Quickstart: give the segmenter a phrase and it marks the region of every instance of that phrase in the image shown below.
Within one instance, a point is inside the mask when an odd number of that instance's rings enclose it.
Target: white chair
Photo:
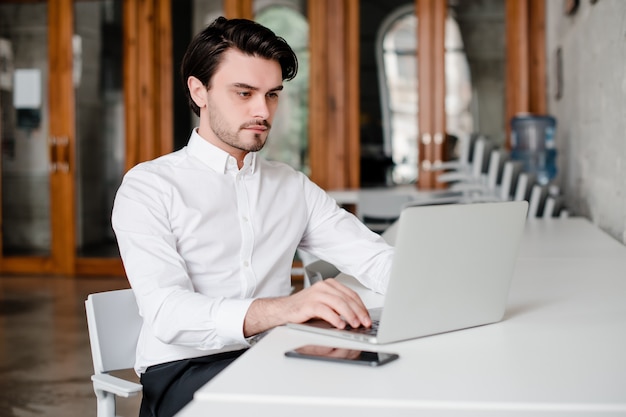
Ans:
[[[548,186],[548,194],[545,200],[545,203],[543,207],[542,218],[553,218],[551,217],[565,218],[569,217],[569,213],[564,204],[564,198],[559,193],[558,187],[552,186]]]
[[[304,287],[307,287],[325,279],[330,278],[336,277],[340,272],[335,266],[323,260],[319,259],[304,266]]]
[[[86,312],[89,334],[94,370],[92,377],[93,385],[97,400],[97,417],[114,417],[116,412],[116,396],[127,398],[142,393],[142,385],[109,374],[109,372],[133,368],[135,360],[135,351],[142,321],[132,290],[126,289],[90,294],[85,302]]]
[[[507,165],[505,164],[512,161],[507,161],[505,152],[499,149],[493,149],[490,153],[489,161],[487,167],[487,173],[481,173],[477,179],[462,181],[452,184],[448,190],[465,191],[468,195],[477,197],[477,202],[486,201],[497,201],[501,200],[499,193],[500,186],[505,181],[511,181],[512,177],[505,175],[504,169]],[[510,184],[503,185],[510,188]],[[512,170],[512,166],[506,170]]]
[[[529,200],[529,206],[527,215],[529,219],[530,218],[541,217],[541,213],[545,200],[547,193],[547,189],[538,184],[534,184],[531,189],[531,192]]]
[[[412,195],[405,193],[383,192],[380,190],[361,190],[359,193],[357,208],[357,215],[362,222],[372,230],[380,234],[396,220],[397,220],[404,205],[412,200]]]
[[[437,181],[448,183],[459,181],[480,181],[480,178],[483,172],[485,158],[490,151],[487,139],[481,136],[476,139],[472,152],[472,159],[468,164],[464,164],[458,167],[451,165],[446,162],[440,164],[432,167],[431,170],[445,170],[452,169],[437,176]]]
[[[486,174],[482,174],[477,178],[472,175],[463,180],[451,185],[448,189],[429,192],[424,192],[417,195],[409,202],[403,205],[402,209],[412,206],[418,206],[444,204],[454,204],[469,203],[492,202],[507,200],[512,186],[513,175],[515,167],[515,162],[506,160],[506,155],[504,151],[497,149],[493,149],[490,153],[488,169]]]
[[[514,186],[515,186],[514,178],[517,178],[522,169],[522,165],[519,161],[507,160],[504,165],[503,169],[502,178],[499,185],[498,189],[497,194],[502,201],[507,201],[513,199]]]
[[[517,180],[513,200],[516,201],[528,200],[530,195],[529,191],[534,180],[531,175],[525,172],[519,174]]]
[[[459,155],[458,159],[446,161],[443,162],[434,167],[435,170],[456,171],[471,171],[472,153],[472,144],[482,137],[474,137],[469,134],[458,137]]]

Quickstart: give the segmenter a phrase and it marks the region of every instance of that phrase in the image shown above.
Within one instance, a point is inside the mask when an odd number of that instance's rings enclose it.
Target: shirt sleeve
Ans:
[[[159,177],[150,171],[135,168],[126,175],[117,193],[112,214],[112,223],[128,279],[135,293],[141,314],[148,329],[160,342],[205,350],[218,349],[234,344],[247,345],[243,333],[243,321],[253,299],[226,299],[222,297],[213,297],[195,292],[184,261],[177,251],[176,238],[171,230],[168,217],[173,194]]]
[[[354,215],[339,207],[335,201],[326,192],[306,178],[305,184],[309,215],[309,220],[306,232],[301,243],[300,248],[317,257],[333,264],[341,271],[354,277],[371,290],[384,294],[387,288],[390,274],[393,255],[393,248],[379,235],[368,228]]]

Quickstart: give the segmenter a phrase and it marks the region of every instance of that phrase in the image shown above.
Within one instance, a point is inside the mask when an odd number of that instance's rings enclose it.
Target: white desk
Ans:
[[[519,258],[545,257],[560,258],[626,258],[626,247],[611,236],[597,227],[581,216],[561,219],[557,218],[542,219],[538,218],[528,219],[519,253]]]
[[[180,413],[180,417],[193,417],[215,413],[232,416],[266,415],[281,416],[378,416],[382,415],[489,416],[626,415],[626,248],[617,243],[621,253],[600,230],[566,219],[571,226],[530,225],[522,247],[526,254],[518,260],[505,319],[498,324],[381,346],[376,349],[399,352],[400,359],[378,369],[285,358],[282,352],[306,343],[319,343],[359,348],[366,345],[278,327],[214,379],[198,391],[193,402]],[[579,243],[552,256],[534,245],[571,239]],[[594,252],[595,245],[610,249],[612,256],[603,251]]]
[[[383,199],[396,195],[401,195],[416,201],[436,198],[441,202],[456,202],[459,198],[459,193],[463,190],[469,193],[478,190],[484,190],[484,188],[477,184],[469,184],[464,188],[456,190],[445,189],[441,190],[419,190],[415,185],[401,185],[390,187],[366,188],[340,189],[326,191],[339,205],[352,204],[357,205],[359,202],[359,197],[361,193],[376,193]]]

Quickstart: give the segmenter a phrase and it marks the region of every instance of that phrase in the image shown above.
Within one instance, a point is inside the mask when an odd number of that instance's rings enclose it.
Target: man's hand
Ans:
[[[344,328],[348,324],[353,327],[371,327],[371,321],[367,309],[356,292],[335,280],[331,278],[319,282],[294,294],[287,297],[258,299],[251,304],[244,321],[244,335],[248,337],[289,322],[296,323],[301,323],[313,318],[320,318],[338,328]]]

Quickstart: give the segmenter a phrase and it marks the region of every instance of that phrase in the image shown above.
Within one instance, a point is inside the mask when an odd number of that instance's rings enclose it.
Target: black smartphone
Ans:
[[[356,364],[370,366],[379,366],[390,362],[400,357],[395,353],[369,351],[336,347],[319,345],[305,345],[289,351],[285,352],[285,356],[293,358],[300,358],[311,359],[335,362]]]

